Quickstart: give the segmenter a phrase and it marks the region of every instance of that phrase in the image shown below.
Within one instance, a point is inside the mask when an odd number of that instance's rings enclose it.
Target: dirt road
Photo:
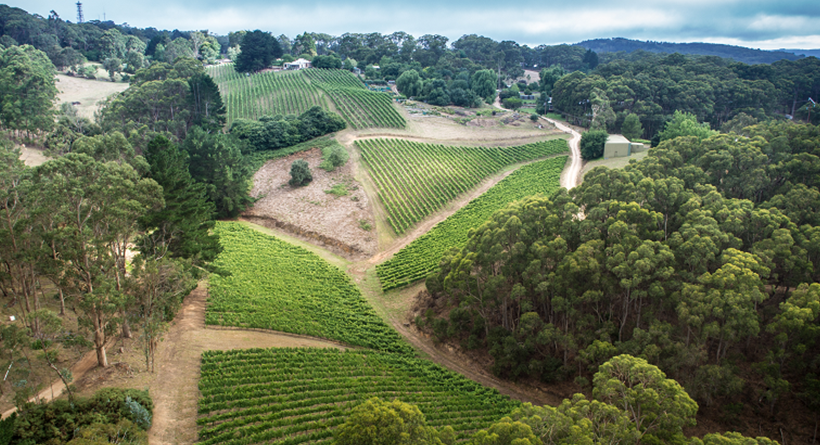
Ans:
[[[197,438],[197,404],[201,353],[207,350],[222,350],[277,347],[330,347],[344,349],[344,345],[332,341],[271,331],[209,328],[204,324],[207,290],[202,284],[184,299],[183,305],[157,354],[157,361],[160,365],[156,372],[155,382],[150,388],[150,393],[155,405],[153,423],[149,432],[149,443],[153,445],[178,444],[193,444]]]
[[[583,165],[580,152],[580,145],[581,135],[569,126],[558,121],[544,117],[541,118],[555,125],[558,129],[572,135],[568,142],[571,150],[571,162],[569,167],[563,171],[560,181],[561,186],[568,190],[573,188],[578,185]]]
[[[97,366],[96,350],[91,350],[82,356],[82,358],[70,368],[74,381],[81,379],[86,373]],[[42,390],[38,393],[36,397],[32,397],[29,401],[36,402],[40,400],[50,401],[59,396],[65,391],[65,386],[61,380],[57,379],[49,387]],[[17,408],[12,408],[2,413],[2,420],[16,412]]]
[[[561,186],[568,190],[573,188],[578,185],[580,178],[583,165],[580,152],[580,143],[581,135],[567,124],[548,118],[541,116],[540,118],[552,124],[558,129],[571,135],[571,137],[568,142],[571,150],[571,162],[569,167],[563,171],[560,181]],[[493,106],[500,109],[506,109],[502,107],[499,97],[496,97]]]

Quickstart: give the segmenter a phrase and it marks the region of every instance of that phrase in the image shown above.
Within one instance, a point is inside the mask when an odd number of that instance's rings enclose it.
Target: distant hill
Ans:
[[[673,53],[714,56],[733,59],[748,64],[769,64],[782,59],[793,60],[803,57],[797,53],[808,56],[807,52],[811,52],[815,50],[792,50],[770,51],[722,44],[700,43],[674,43],[632,40],[624,38],[612,38],[610,39],[597,39],[580,42],[575,45],[601,53],[622,51],[628,53],[638,50],[656,53]]]
[[[813,56],[819,58],[820,58],[820,49],[780,49],[780,51],[791,53],[798,55],[803,55],[807,57]]]

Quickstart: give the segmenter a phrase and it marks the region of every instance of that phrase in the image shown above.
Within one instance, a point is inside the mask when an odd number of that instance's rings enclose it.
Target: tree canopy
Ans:
[[[6,129],[34,132],[38,130],[50,130],[54,122],[53,105],[56,99],[57,93],[55,82],[56,71],[46,54],[28,45],[14,46],[4,49],[0,53],[0,126]]]
[[[256,72],[271,66],[274,60],[282,56],[282,50],[277,39],[269,33],[258,30],[245,33],[240,44],[240,52],[235,63],[235,71],[242,73]]]

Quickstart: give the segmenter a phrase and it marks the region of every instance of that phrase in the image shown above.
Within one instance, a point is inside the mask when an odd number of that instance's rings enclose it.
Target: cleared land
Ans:
[[[95,80],[69,76],[62,74],[57,75],[58,100],[60,103],[64,102],[71,103],[80,102],[75,105],[79,112],[80,116],[93,120],[94,114],[98,109],[99,103],[110,95],[121,92],[128,88],[129,84],[121,82],[111,82],[108,80]]]
[[[354,166],[351,161],[330,173],[318,167],[322,160],[321,149],[315,148],[305,152],[294,154],[288,157],[267,162],[254,176],[254,183],[251,195],[259,200],[243,215],[244,219],[271,228],[280,228],[311,242],[351,259],[364,259],[377,253],[378,243],[372,207],[368,196],[361,185],[354,177]],[[301,187],[289,186],[291,163],[297,159],[306,159],[311,169],[313,179],[308,185]]]
[[[581,183],[587,172],[597,167],[602,166],[612,169],[617,169],[622,168],[629,164],[633,160],[637,162],[647,157],[648,151],[637,153],[627,157],[621,157],[606,159],[601,159],[585,162],[579,178],[578,183]]]

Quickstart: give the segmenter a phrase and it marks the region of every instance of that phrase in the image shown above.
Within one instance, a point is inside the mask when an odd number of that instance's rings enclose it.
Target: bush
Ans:
[[[513,97],[509,98],[503,99],[502,103],[504,108],[511,109],[516,109],[520,108],[523,104],[523,102],[520,98],[516,97]]]
[[[588,160],[599,158],[603,156],[605,144],[609,134],[604,130],[591,130],[584,133],[581,138],[580,147],[582,158]]]
[[[133,424],[144,430],[150,426],[153,403],[147,392],[133,389],[107,388],[99,391],[89,399],[77,398],[73,404],[65,400],[59,400],[46,404],[29,406],[14,421],[14,432],[10,443],[33,444],[49,443],[63,444],[76,437],[77,432],[89,429],[98,430],[105,429],[103,425],[116,425]]]
[[[319,167],[329,172],[333,171],[337,167],[339,167],[345,164],[350,157],[342,145],[333,145],[328,147],[323,148],[323,160]]]
[[[291,177],[289,184],[294,187],[303,186],[312,181],[312,176],[307,161],[303,159],[298,159],[292,163],[290,173]]]

